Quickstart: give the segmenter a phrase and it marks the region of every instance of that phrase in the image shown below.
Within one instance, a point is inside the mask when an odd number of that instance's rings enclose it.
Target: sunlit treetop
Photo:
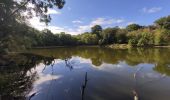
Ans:
[[[28,0],[26,1],[34,5],[35,5],[36,9],[34,9],[40,13],[47,13],[48,12],[48,8],[53,8],[55,6],[59,8],[57,9],[62,9],[64,7],[65,1],[66,0]]]
[[[165,16],[167,17],[163,17],[155,21],[155,24],[160,27],[162,28],[169,29],[170,29],[170,16]]]
[[[28,0],[26,1],[34,5],[34,8],[31,10],[34,10],[36,13],[36,15],[40,16],[40,20],[41,22],[45,22],[47,25],[51,20],[50,14],[49,16],[47,13],[49,8],[53,8],[55,5],[58,9],[62,9],[64,7],[65,1],[66,0]]]
[[[32,18],[34,16],[34,12],[37,17],[40,17],[40,21],[43,22],[45,22],[47,24],[51,21],[51,17],[50,16],[47,12],[48,12],[48,9],[55,7],[59,8],[57,9],[61,9],[63,8],[65,4],[65,0],[1,0],[0,3],[0,22],[4,22],[7,21],[12,18],[16,19],[20,17],[20,19],[21,21],[21,18],[24,19]],[[28,13],[24,15],[21,13],[26,12]],[[31,7],[27,5],[32,5]]]

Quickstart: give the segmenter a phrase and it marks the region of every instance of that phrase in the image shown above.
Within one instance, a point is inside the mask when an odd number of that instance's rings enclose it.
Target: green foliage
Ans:
[[[95,35],[99,38],[97,39],[101,39],[101,37],[102,27],[100,25],[96,25],[91,28],[91,33],[93,34],[97,34]]]
[[[127,43],[127,31],[124,29],[118,29],[118,31],[116,33],[116,43],[123,44],[123,43]]]
[[[154,39],[155,45],[162,45],[163,41],[163,37],[160,31],[161,30],[156,30],[155,37]]]
[[[69,34],[68,34],[63,33],[59,34],[59,40],[60,38],[61,45],[76,45],[76,42],[74,37],[73,37]]]
[[[19,51],[23,50],[27,48],[31,48],[33,44],[36,44],[35,35],[39,32],[37,31],[33,28],[26,26],[28,25],[22,24],[17,24],[16,26],[10,27],[4,27],[0,28],[0,31],[1,35],[0,40],[1,43],[0,48],[4,49],[0,51],[2,52],[9,51]]]
[[[60,46],[69,45],[67,46],[72,45],[76,45],[76,38],[70,35],[71,34],[66,34],[63,32],[62,32],[59,34],[54,34],[49,30],[45,29],[47,30],[44,30],[40,33],[35,35],[37,36],[35,37],[36,41],[37,41],[35,45],[32,46],[37,47],[37,46],[39,47],[43,46],[42,47],[46,46],[44,47],[49,46]]]
[[[159,29],[155,30],[155,34],[154,32],[155,37],[154,42],[155,40],[155,45],[166,45],[170,43],[170,31],[165,29]]]
[[[153,42],[154,38],[154,37],[152,33],[148,30],[143,30],[142,34],[141,32],[141,37],[138,42],[137,46],[150,46],[154,44],[154,40]]]
[[[136,46],[150,46],[154,44],[154,37],[153,32],[148,29],[140,29],[142,30],[132,31],[134,32],[129,32],[128,34],[129,42],[128,40],[129,45]]]
[[[166,16],[168,17],[163,17],[155,21],[155,23],[158,27],[166,29],[170,29],[170,16]]]
[[[113,27],[104,29],[99,25],[95,25],[95,26],[91,28],[91,32],[87,32],[77,35],[73,36],[64,32],[62,32],[58,34],[54,34],[49,30],[46,29],[42,31],[39,31],[29,26],[21,21],[22,22],[18,22],[15,20],[18,20],[16,16],[20,16],[16,13],[13,18],[9,19],[9,23],[8,21],[5,26],[0,27],[0,53],[15,51],[20,51],[34,47],[38,47],[57,46],[64,46],[85,45],[97,45],[118,44],[127,44],[127,43],[132,46],[143,46],[164,45],[169,45],[170,43],[170,33],[169,26],[168,22],[170,21],[170,16],[161,18],[156,21],[155,22],[157,26],[153,25],[143,27],[137,24],[132,24],[127,26],[126,28],[122,29],[118,27]],[[9,2],[8,6],[11,6],[12,9],[13,2]],[[7,15],[4,16],[8,16],[10,12],[10,9]],[[4,13],[3,11],[0,13]],[[157,27],[160,26],[160,28]],[[2,1],[5,2],[4,0]],[[1,14],[0,17],[2,16]],[[2,22],[2,17],[1,20]]]
[[[82,34],[77,36],[77,41],[78,39],[79,44],[86,45],[97,45],[98,43],[98,39],[96,34],[91,34],[87,32],[87,33]]]
[[[135,39],[129,39],[128,44],[131,46],[136,46],[137,42]]]
[[[0,3],[0,46],[0,53],[2,53],[10,51],[20,51],[24,49],[30,48],[33,46],[44,45],[48,45],[48,44],[52,45],[52,42],[57,38],[54,38],[52,33],[51,32],[52,35],[40,35],[41,32],[38,31],[32,28],[25,24],[25,20],[29,18],[32,18],[33,16],[32,12],[35,12],[37,17],[38,16],[39,16],[41,21],[45,22],[47,24],[51,19],[50,15],[47,14],[49,8],[51,8],[54,6],[58,7],[59,9],[63,8],[64,4],[65,4],[65,0],[40,0],[39,2],[35,0],[23,0],[19,1],[15,0],[1,0]],[[36,6],[33,9],[27,6],[28,2]],[[27,12],[30,13],[26,15],[26,16],[22,14],[23,12]]]
[[[10,23],[11,23],[11,19],[13,21],[20,20],[18,21],[22,22],[24,18],[25,19],[32,18],[34,16],[33,12],[36,13],[36,16],[39,16],[41,22],[45,22],[47,24],[51,21],[51,17],[48,13],[48,9],[51,8],[53,8],[55,6],[59,9],[63,8],[65,4],[65,0],[38,0],[40,1],[34,0],[23,0],[19,1],[15,0],[1,0],[0,3],[0,25],[4,25],[4,26]],[[28,3],[29,3],[35,6],[32,7],[27,7]],[[24,12],[28,12],[28,14],[24,15],[22,15],[20,14]],[[15,9],[13,10],[10,9]]]
[[[103,43],[104,44],[112,44],[116,42],[116,33],[118,30],[118,28],[116,27],[114,28],[105,28],[107,29],[103,30],[102,35],[103,39],[102,37],[103,41],[102,39]]]
[[[134,31],[142,28],[143,27],[137,24],[131,24],[129,25],[125,28],[129,31]]]

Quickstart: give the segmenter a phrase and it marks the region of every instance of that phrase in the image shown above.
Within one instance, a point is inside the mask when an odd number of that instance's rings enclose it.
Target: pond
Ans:
[[[168,100],[170,97],[169,93],[170,93],[170,52],[170,48],[145,48],[123,49],[114,49],[94,47],[60,47],[62,48],[40,49],[32,49],[25,53],[15,54],[0,56],[0,99],[3,100]]]

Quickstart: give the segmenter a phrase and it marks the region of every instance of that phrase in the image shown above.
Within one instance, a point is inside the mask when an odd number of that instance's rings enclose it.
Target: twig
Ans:
[[[86,89],[88,79],[87,78],[87,71],[85,75],[84,83],[81,88],[81,92],[82,100],[84,100],[85,89]]]

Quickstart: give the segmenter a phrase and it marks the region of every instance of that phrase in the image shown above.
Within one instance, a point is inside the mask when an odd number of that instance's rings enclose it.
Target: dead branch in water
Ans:
[[[133,96],[134,96],[134,100],[139,100],[139,96],[137,90],[137,75],[141,70],[143,67],[138,68],[137,70],[133,75],[135,82],[135,88],[132,92]]]
[[[86,72],[84,80],[84,83],[81,88],[81,92],[82,100],[84,100],[85,88],[86,90],[87,83],[88,81],[87,76],[87,72]]]

